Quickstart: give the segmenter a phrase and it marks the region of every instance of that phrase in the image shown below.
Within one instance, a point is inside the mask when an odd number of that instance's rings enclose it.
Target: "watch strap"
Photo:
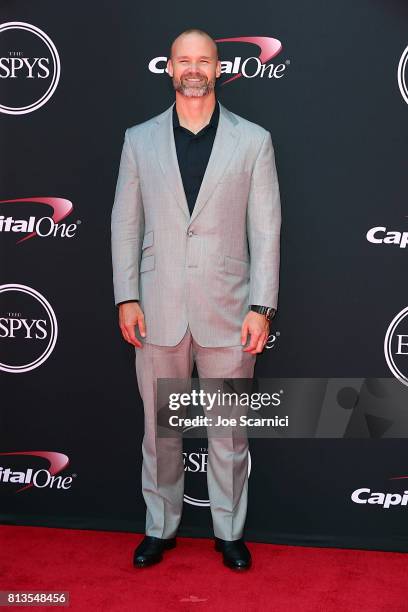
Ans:
[[[251,305],[251,310],[266,316],[268,320],[271,320],[275,314],[276,313],[276,309],[272,307],[265,306],[259,305]]]

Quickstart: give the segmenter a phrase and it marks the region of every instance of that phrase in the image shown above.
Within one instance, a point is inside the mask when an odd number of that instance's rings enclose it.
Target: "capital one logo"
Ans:
[[[408,51],[408,45],[403,52],[398,65],[398,69],[397,73],[398,79],[398,83],[401,94],[405,102],[408,104],[408,96],[407,73]]]
[[[384,226],[375,226],[377,227],[370,228],[367,233],[366,236],[367,241],[374,244],[397,245],[399,248],[404,249],[408,246],[408,232],[406,231],[400,232],[402,231],[389,230]]]
[[[13,204],[12,210],[14,210],[16,204],[20,204],[20,209],[24,205],[30,208],[33,204],[41,213],[46,206],[52,210],[51,216],[48,215],[38,216],[30,214],[24,214],[19,217],[8,214],[0,214],[0,234],[8,235],[18,237],[22,234],[27,234],[17,240],[15,244],[20,244],[31,238],[37,237],[44,238],[74,238],[80,221],[76,223],[65,223],[61,222],[73,211],[73,206],[72,202],[66,199],[54,197],[33,197],[31,198],[23,198],[8,200],[0,200],[0,212],[8,211],[11,204]]]
[[[274,38],[259,36],[244,36],[238,37],[214,39],[216,43],[235,43],[233,47],[241,44],[240,49],[244,46],[251,45],[245,55],[243,51],[241,55],[236,55],[227,60],[221,60],[221,75],[232,75],[221,83],[224,85],[242,77],[249,79],[259,77],[257,78],[280,79],[285,75],[287,67],[290,63],[290,60],[280,63],[269,63],[282,51],[282,45],[280,41]],[[156,74],[161,74],[167,71],[166,65],[168,57],[164,56],[159,56],[150,60],[148,67],[149,71]],[[258,48],[258,55],[249,55],[253,50],[254,46]],[[227,51],[231,54],[231,45],[227,45]]]
[[[190,450],[183,452],[184,469],[186,478],[186,486],[189,490],[189,494],[184,493],[184,501],[189,504],[199,507],[210,507],[210,501],[208,497],[207,478],[208,456],[208,450],[205,446],[196,448],[191,447]],[[248,478],[251,471],[251,456],[248,449]],[[185,439],[184,444],[194,442],[194,439]],[[186,428],[186,430],[192,428]]]
[[[408,387],[408,307],[400,312],[394,317],[389,326],[386,333],[384,343],[384,351],[387,364],[391,371],[397,379]]]
[[[73,480],[73,476],[57,476],[69,465],[69,460],[68,456],[62,453],[50,451],[22,451],[18,452],[8,452],[0,453],[0,486],[7,485],[25,485],[20,487],[14,492],[19,493],[33,487],[66,490],[70,488]],[[22,457],[34,458],[34,462],[37,458],[46,460],[48,464],[46,468],[42,468],[36,469],[25,465],[21,468],[16,466],[16,462]]]
[[[41,293],[30,287],[18,284],[0,285],[0,370],[10,373],[22,373],[30,371],[40,366],[50,357],[56,344],[58,333],[58,327],[56,317],[53,309],[48,301]]]
[[[1,85],[0,112],[13,115],[19,115],[33,112],[45,104],[54,94],[60,78],[60,60],[56,47],[48,35],[39,28],[29,23],[15,21],[0,24],[0,81]]]
[[[367,487],[362,487],[353,491],[351,495],[351,500],[355,503],[364,505],[366,504],[379,506],[383,509],[389,509],[396,506],[401,506],[406,507],[408,504],[408,490],[397,492],[389,492],[373,491]],[[391,477],[390,480],[404,480],[408,478],[408,476],[398,476],[394,477]]]
[[[273,349],[277,344],[278,338],[280,337],[280,333],[281,332],[277,331],[276,332],[269,334],[267,340],[265,344],[265,349]]]

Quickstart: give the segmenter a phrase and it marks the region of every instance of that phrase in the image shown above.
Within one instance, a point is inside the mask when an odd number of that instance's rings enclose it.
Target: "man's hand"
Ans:
[[[145,337],[146,333],[145,326],[144,314],[138,302],[127,302],[119,305],[119,325],[124,339],[137,348],[143,348],[142,342],[136,338],[135,331],[135,326],[138,326],[141,336]]]
[[[250,344],[242,350],[254,354],[261,353],[268,339],[270,325],[265,315],[260,314],[254,311],[250,311],[246,316],[242,325],[241,336],[241,341],[242,345],[246,345],[248,333],[250,333]]]

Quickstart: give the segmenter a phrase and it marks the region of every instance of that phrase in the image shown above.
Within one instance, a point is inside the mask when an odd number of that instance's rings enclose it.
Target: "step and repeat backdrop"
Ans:
[[[287,434],[250,440],[249,506],[246,527],[247,539],[294,544],[408,550],[408,423],[408,293],[406,279],[408,255],[407,152],[408,104],[408,6],[401,0],[322,1],[262,0],[258,3],[209,1],[200,7],[185,3],[86,2],[82,5],[8,0],[0,8],[0,404],[0,523],[144,532],[145,507],[141,491],[143,408],[136,382],[134,348],[122,339],[113,295],[110,241],[110,218],[125,129],[164,111],[175,100],[171,80],[165,70],[171,41],[187,27],[203,28],[217,40],[223,69],[216,90],[219,101],[230,110],[270,130],[274,146],[282,201],[281,277],[278,312],[265,350],[258,356],[255,377],[296,380],[306,399],[302,415],[307,419],[311,404],[323,406],[323,395],[330,393],[329,413],[318,412],[313,424]],[[212,536],[212,526],[206,481],[207,452],[206,439],[187,439],[184,446],[185,502],[180,535]]]

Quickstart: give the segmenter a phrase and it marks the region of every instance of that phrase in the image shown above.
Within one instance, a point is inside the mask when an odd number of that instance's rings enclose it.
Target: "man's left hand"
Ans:
[[[242,345],[245,345],[247,341],[248,333],[250,334],[250,342],[247,347],[243,349],[246,352],[253,354],[261,353],[268,339],[270,324],[265,315],[260,314],[254,311],[250,311],[246,316],[242,325],[241,336],[241,341]]]

